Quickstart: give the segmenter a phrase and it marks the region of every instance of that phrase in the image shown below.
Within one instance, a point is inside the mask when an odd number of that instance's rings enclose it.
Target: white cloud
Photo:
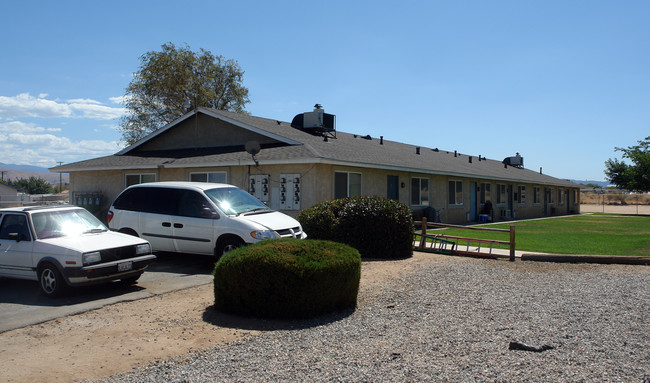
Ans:
[[[54,166],[58,160],[66,163],[113,154],[122,149],[118,141],[88,140],[76,141],[50,133],[59,129],[45,129],[34,124],[15,121],[0,122],[0,157],[6,160],[3,162],[31,164],[48,167]]]
[[[109,100],[114,103],[118,104],[123,105],[125,104],[125,100],[126,96],[120,96],[118,97],[110,97]]]
[[[125,109],[106,106],[100,102],[92,99],[72,99],[67,101],[53,100],[46,99],[47,94],[41,94],[37,97],[33,97],[28,93],[23,93],[13,97],[0,96],[0,119],[12,119],[28,117],[49,118],[86,118],[98,120],[109,120],[118,118],[125,113]]]
[[[69,103],[74,104],[93,104],[100,105],[102,104],[98,101],[90,99],[71,99],[66,101]]]

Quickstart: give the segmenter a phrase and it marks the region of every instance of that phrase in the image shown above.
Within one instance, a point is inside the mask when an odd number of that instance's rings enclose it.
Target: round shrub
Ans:
[[[359,288],[361,264],[360,256],[358,251],[346,245],[328,241],[290,239],[265,240],[259,243],[238,248],[225,254],[217,263],[214,270],[214,284],[215,306],[217,310],[238,314],[270,318],[304,318],[355,307]]]
[[[340,199],[331,201],[322,202],[302,211],[297,218],[303,229],[311,239],[330,240],[347,244],[357,249],[363,258],[404,258],[412,255],[413,247],[414,230],[411,210],[405,205],[395,200],[378,197],[367,196]]]

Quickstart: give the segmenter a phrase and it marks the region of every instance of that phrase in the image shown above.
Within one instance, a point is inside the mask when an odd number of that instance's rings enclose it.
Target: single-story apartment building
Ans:
[[[497,160],[440,149],[406,144],[364,134],[355,134],[336,131],[336,118],[317,105],[314,110],[296,115],[291,123],[207,108],[197,108],[113,155],[57,166],[50,171],[70,173],[71,203],[92,208],[96,212],[105,211],[124,188],[137,183],[174,180],[229,183],[245,189],[272,208],[294,216],[300,211],[322,201],[350,196],[373,195],[396,199],[418,212],[430,206],[440,212],[441,222],[460,223],[476,222],[486,205],[492,205],[491,219],[529,218],[579,213],[579,185],[524,168],[520,155]]]

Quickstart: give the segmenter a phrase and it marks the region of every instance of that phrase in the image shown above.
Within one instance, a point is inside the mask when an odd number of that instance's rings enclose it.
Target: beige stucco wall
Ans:
[[[213,172],[222,171],[226,173],[227,182],[247,191],[249,175],[268,174],[270,181],[270,198],[269,205],[278,210],[278,193],[281,174],[298,174],[301,178],[301,196],[300,209],[304,209],[322,201],[331,200],[334,195],[334,172],[350,172],[361,173],[362,187],[361,194],[387,197],[388,175],[398,176],[399,201],[405,204],[415,211],[421,210],[427,206],[411,205],[411,181],[413,177],[425,178],[429,180],[429,205],[440,211],[440,217],[443,222],[464,224],[468,222],[470,210],[471,193],[470,186],[473,180],[479,189],[482,183],[488,182],[491,186],[491,199],[493,203],[495,222],[501,219],[499,211],[508,208],[507,203],[497,205],[497,184],[512,185],[513,199],[519,185],[526,186],[526,202],[522,204],[513,201],[514,218],[528,218],[544,216],[544,189],[550,189],[554,196],[552,204],[547,202],[546,216],[580,212],[579,198],[575,199],[573,189],[565,189],[561,204],[557,197],[558,188],[540,185],[540,203],[533,203],[533,189],[536,185],[506,182],[488,181],[474,178],[452,177],[444,175],[437,175],[325,164],[288,164],[276,165],[189,168],[170,168],[131,170],[118,170],[87,172],[71,172],[70,177],[71,203],[74,194],[78,192],[92,193],[99,192],[103,196],[102,206],[95,209],[101,211],[98,216],[103,219],[105,211],[116,197],[125,187],[125,177],[129,174],[156,174],[156,181],[188,181],[191,172]],[[461,181],[463,185],[463,203],[459,205],[449,205],[449,181]],[[476,191],[477,215],[483,207],[478,203],[480,191]],[[296,216],[299,210],[281,210],[289,215]],[[568,190],[569,198],[565,195]]]

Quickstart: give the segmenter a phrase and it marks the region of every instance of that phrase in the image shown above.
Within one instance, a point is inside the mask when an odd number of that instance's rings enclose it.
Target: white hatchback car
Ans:
[[[298,221],[287,215],[270,209],[261,202],[243,190],[233,185],[195,182],[154,182],[130,186],[118,196],[109,210],[107,220],[111,229],[141,237],[148,240],[155,251],[159,251],[220,256],[227,251],[247,243],[252,243],[271,238],[292,237],[302,239],[307,237]]]
[[[151,246],[147,241],[127,235],[110,231],[95,217],[85,209],[73,206],[50,206],[0,209],[0,277],[6,277],[33,280],[39,280],[42,292],[47,296],[54,297],[64,292],[68,286],[80,286],[115,280],[120,280],[130,284],[135,283],[147,267],[157,259],[151,252]]]

